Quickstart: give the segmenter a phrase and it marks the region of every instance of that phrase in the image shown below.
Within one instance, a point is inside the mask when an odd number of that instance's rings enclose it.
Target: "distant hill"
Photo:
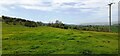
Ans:
[[[81,25],[109,25],[109,22],[95,22],[93,23],[84,23]],[[112,25],[114,24],[118,24],[118,21],[114,21],[113,20]]]

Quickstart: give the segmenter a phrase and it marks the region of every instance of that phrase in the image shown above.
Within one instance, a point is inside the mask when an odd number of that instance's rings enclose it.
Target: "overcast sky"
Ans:
[[[18,17],[30,20],[37,21],[41,21],[46,23],[49,22],[54,22],[55,20],[59,20],[63,22],[63,23],[72,24],[76,24],[89,23],[93,22],[91,23],[98,22],[107,22],[108,20],[108,3],[112,2],[116,3],[112,6],[112,21],[118,21],[118,1],[120,0],[0,0],[0,16],[3,15],[15,17]]]

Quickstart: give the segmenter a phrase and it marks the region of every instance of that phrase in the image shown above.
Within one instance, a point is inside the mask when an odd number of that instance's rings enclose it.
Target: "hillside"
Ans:
[[[2,25],[2,36],[3,44],[2,53],[5,54],[117,54],[118,50],[118,35],[117,33],[101,32],[87,31],[83,31],[71,29],[64,29],[56,28],[45,26],[40,26],[32,28],[33,27],[27,27],[19,25],[11,25],[4,23]]]
[[[57,28],[64,29],[69,29],[80,30],[78,31],[82,30],[87,31],[92,31],[103,32],[118,32],[118,25],[112,25],[111,30],[112,31],[109,31],[109,26],[107,25],[101,25],[103,24],[99,25],[88,25],[90,24],[86,25],[75,25],[62,23],[62,21],[56,20],[55,23],[49,23],[51,22],[47,23],[41,22],[42,21],[37,22],[24,19],[20,18],[15,18],[7,16],[3,16],[1,17],[2,19],[0,21],[5,22],[7,24],[16,25],[20,25],[28,27],[32,27],[45,26]]]

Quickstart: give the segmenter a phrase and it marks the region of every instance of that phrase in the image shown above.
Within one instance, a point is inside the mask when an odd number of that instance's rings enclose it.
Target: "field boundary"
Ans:
[[[2,55],[2,21],[0,21],[0,56]]]

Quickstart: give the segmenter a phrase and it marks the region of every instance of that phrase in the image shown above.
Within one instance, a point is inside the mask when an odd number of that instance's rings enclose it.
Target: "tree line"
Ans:
[[[38,26],[36,22],[32,21],[19,18],[15,18],[4,16],[2,16],[2,21],[6,23],[6,24],[10,24],[17,25],[18,24],[23,25],[29,27],[37,27]]]
[[[103,25],[71,25],[65,24],[58,20],[55,21],[55,23],[49,23],[37,22],[23,19],[19,18],[14,18],[6,16],[2,16],[2,21],[6,23],[7,24],[19,25],[17,24],[22,25],[28,27],[32,27],[45,26],[53,27],[57,28],[66,29],[74,29],[78,30],[91,31],[99,31],[102,32],[100,31],[105,32],[109,32],[109,26]],[[117,27],[119,26],[114,26]]]

